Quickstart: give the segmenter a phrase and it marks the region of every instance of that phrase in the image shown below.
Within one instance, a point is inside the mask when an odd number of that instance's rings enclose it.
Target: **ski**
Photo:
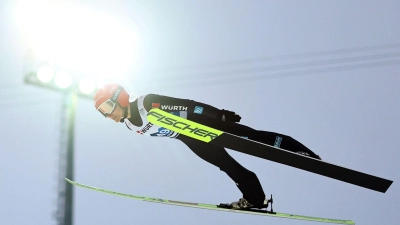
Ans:
[[[179,117],[167,112],[161,110],[157,108],[152,108],[147,116],[150,123],[155,124],[183,135],[191,137],[195,139],[215,145],[225,147],[240,152],[265,159],[304,170],[328,177],[369,189],[380,192],[385,193],[391,185],[393,181],[371,175],[325,162],[309,157],[293,153],[289,151],[234,135]]]
[[[221,211],[239,213],[256,215],[283,218],[301,220],[330,223],[341,224],[355,224],[353,221],[349,220],[332,219],[307,216],[298,215],[285,213],[275,212],[264,210],[251,209],[245,210],[237,210],[230,208],[229,204],[218,204],[220,205],[186,202],[148,197],[138,196],[112,191],[91,186],[79,183],[66,178],[64,179],[73,185],[100,192],[101,192],[113,195],[125,197],[137,200],[145,201],[155,203],[159,203],[171,205],[188,207],[204,209]]]

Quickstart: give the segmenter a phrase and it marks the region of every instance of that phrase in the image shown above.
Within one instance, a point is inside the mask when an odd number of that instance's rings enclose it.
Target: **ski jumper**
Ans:
[[[158,108],[176,115],[207,126],[256,141],[281,148],[293,152],[304,152],[313,157],[318,157],[312,151],[296,140],[288,136],[272,132],[256,130],[247,126],[236,123],[241,118],[237,115],[232,117],[233,112],[222,110],[206,104],[186,99],[182,99],[153,94],[150,94],[139,97],[130,103],[130,118],[125,118],[124,121],[128,128],[142,135],[148,135],[156,137],[168,137],[180,140],[185,144],[198,156],[204,160],[214,165],[227,174],[236,184],[239,189],[242,193],[243,197],[256,207],[261,207],[265,198],[265,194],[255,173],[246,169],[230,156],[224,148],[187,137],[148,122],[147,117],[147,113],[153,108]]]

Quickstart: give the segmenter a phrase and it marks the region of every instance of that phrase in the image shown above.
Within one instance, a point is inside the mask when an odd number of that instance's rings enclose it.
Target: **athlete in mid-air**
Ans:
[[[153,108],[158,108],[189,120],[203,124],[216,129],[280,148],[310,157],[320,159],[320,157],[302,144],[289,136],[272,132],[256,130],[246,126],[239,124],[241,117],[234,112],[222,109],[222,110],[206,104],[192,100],[176,98],[153,94],[148,94],[134,99],[130,99],[129,94],[118,84],[111,83],[105,85],[96,92],[94,99],[95,108],[104,116],[118,122],[124,122],[129,129],[141,135],[149,135],[155,137],[167,137],[177,139],[184,143],[198,156],[204,160],[216,166],[227,174],[235,183],[244,196],[230,205],[235,209],[260,208],[267,207],[268,201],[266,200],[264,192],[256,175],[239,164],[236,160],[231,157],[223,147],[215,146],[177,133],[151,123],[147,119],[148,112]]]

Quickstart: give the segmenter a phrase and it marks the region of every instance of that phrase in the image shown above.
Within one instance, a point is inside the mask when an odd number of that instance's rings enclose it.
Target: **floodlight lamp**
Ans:
[[[47,83],[51,81],[54,77],[54,69],[52,67],[48,66],[43,66],[39,68],[37,72],[37,76],[40,81],[44,83]]]
[[[72,83],[72,78],[70,74],[68,72],[64,71],[61,71],[57,73],[54,79],[55,84],[59,87],[63,89],[70,87]]]

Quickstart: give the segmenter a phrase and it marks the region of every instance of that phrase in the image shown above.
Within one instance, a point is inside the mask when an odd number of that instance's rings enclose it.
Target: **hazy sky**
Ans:
[[[384,194],[229,150],[232,156],[244,166],[257,174],[266,194],[274,194],[274,209],[280,212],[341,219],[352,219],[358,224],[398,224],[400,217],[398,206],[400,199],[399,175],[400,145],[400,28],[400,1],[208,1],[99,1],[68,1],[77,6],[107,13],[136,32],[141,41],[137,47],[136,58],[128,74],[115,74],[115,80],[122,80],[125,87],[137,95],[153,93],[191,99],[234,111],[242,116],[242,123],[257,129],[272,131],[289,135],[302,142],[328,162],[392,180],[393,184]],[[61,94],[24,84],[24,55],[29,47],[16,23],[15,14],[16,1],[0,0],[0,107],[2,111],[0,140],[3,144],[0,153],[0,217],[3,224],[12,225],[35,224],[57,224],[52,216],[56,209],[58,157],[62,102]],[[90,185],[136,195],[192,202],[209,203],[232,202],[242,195],[230,179],[217,168],[201,160],[179,141],[141,136],[127,129],[125,125],[106,120],[95,111],[91,100],[79,99],[76,112],[75,143],[75,180]],[[172,225],[201,224],[270,224],[301,225],[315,223],[308,222],[195,209],[142,202],[95,192],[75,187],[75,225],[94,224],[99,225],[168,224]]]

